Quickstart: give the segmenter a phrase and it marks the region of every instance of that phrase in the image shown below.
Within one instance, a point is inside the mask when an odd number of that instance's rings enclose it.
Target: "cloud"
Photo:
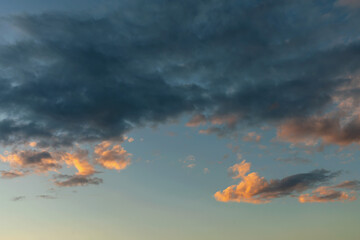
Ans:
[[[217,201],[226,202],[244,202],[258,204],[271,202],[273,199],[288,196],[295,196],[297,194],[313,188],[322,183],[325,183],[339,175],[339,172],[332,172],[322,169],[315,170],[311,172],[292,175],[281,179],[274,179],[267,181],[264,177],[260,177],[256,172],[249,173],[251,164],[244,161],[229,168],[229,172],[231,172],[234,180],[240,178],[241,180],[238,184],[230,186],[224,190],[216,192],[214,196]]]
[[[243,160],[242,162],[234,165],[229,168],[229,171],[232,176],[233,179],[243,178],[250,170],[251,164]]]
[[[23,200],[27,197],[23,196],[19,196],[12,198],[12,202],[13,200],[14,202]]]
[[[197,127],[201,125],[205,125],[207,121],[205,116],[202,114],[197,114],[193,116],[192,117],[186,124],[186,126],[191,127]]]
[[[11,167],[17,168],[31,170],[38,173],[41,172],[56,171],[62,167],[53,157],[50,153],[46,151],[25,150],[23,151],[16,151],[12,153],[6,152],[4,156],[0,154],[0,159],[4,162],[9,163]]]
[[[320,187],[316,189],[310,194],[301,194],[298,198],[299,202],[303,203],[316,202],[320,202],[318,203],[325,202],[346,201],[352,201],[356,200],[356,197],[347,193],[348,192],[333,190],[334,189],[329,189],[329,187]]]
[[[77,146],[71,152],[59,151],[50,151],[23,150],[21,151],[15,150],[11,153],[5,151],[5,155],[0,155],[1,160],[9,163],[12,170],[8,171],[1,171],[1,178],[8,178],[6,179],[25,176],[34,173],[46,173],[49,171],[53,171],[59,173],[54,182],[56,186],[81,186],[91,184],[99,184],[103,182],[100,178],[90,177],[97,172],[92,164],[87,150],[82,149]],[[58,172],[62,169],[63,164],[69,167],[73,167],[78,171],[73,175],[63,175]]]
[[[114,144],[111,142],[107,141],[103,141],[103,142],[95,146],[94,152],[95,158],[96,163],[97,163],[108,169],[113,169],[120,170],[124,169],[131,164],[131,158],[132,154],[128,153],[120,144]]]
[[[355,0],[339,0],[335,3],[339,6],[343,6],[353,8],[359,8],[360,6],[360,5],[359,1]]]
[[[56,176],[54,183],[56,186],[63,187],[72,187],[79,186],[94,185],[98,185],[102,183],[104,181],[101,179],[96,177],[92,177],[84,175],[72,175],[74,176],[68,175],[60,175]],[[66,180],[61,180],[61,179],[65,179]]]
[[[282,140],[289,141],[295,143],[307,142],[316,139],[321,139],[324,143],[331,144],[336,144],[341,146],[345,146],[354,143],[360,143],[360,116],[343,125],[341,124],[340,119],[336,117],[332,118],[328,117],[316,117],[292,119],[287,121],[279,127],[277,134],[278,138]]]
[[[189,164],[185,167],[189,168],[193,168],[197,165],[193,163]]]
[[[257,134],[255,133],[257,132],[249,132],[244,138],[243,136],[243,140],[249,142],[259,142],[261,139],[261,135]]]
[[[43,194],[41,195],[37,195],[38,198],[47,199],[55,199],[57,198],[51,195]]]
[[[355,27],[359,20],[358,14],[351,15],[346,22],[333,26],[345,14],[341,8],[334,8],[332,0],[324,3],[294,1],[264,2],[260,3],[248,1],[189,1],[172,2],[135,0],[100,17],[59,13],[49,13],[13,16],[6,19],[9,29],[19,28],[22,33],[18,40],[0,46],[1,83],[0,88],[0,111],[2,115],[0,122],[0,142],[6,146],[26,141],[36,141],[38,146],[72,146],[75,142],[82,143],[121,140],[122,136],[134,128],[166,122],[186,114],[194,116],[206,116],[212,124],[223,124],[225,128],[233,129],[240,123],[278,122],[285,119],[302,117],[324,110],[333,101],[332,97],[339,87],[347,83],[349,76],[360,69],[358,31]],[[197,118],[187,124],[194,126],[203,123],[203,118]],[[214,129],[215,133],[225,134]]]
[[[89,162],[88,156],[88,152],[87,150],[79,149],[80,148],[76,149],[74,153],[65,152],[61,152],[57,153],[61,161],[65,162],[68,166],[73,166],[78,170],[77,175],[88,176],[86,175],[91,175],[95,173],[95,169],[94,168]]]
[[[335,188],[340,188],[352,190],[360,190],[360,181],[354,180],[352,181],[345,181],[341,183],[334,186],[332,187]]]
[[[191,155],[189,155],[184,159],[180,159],[179,161],[183,163],[185,167],[190,168],[194,168],[196,166],[195,162],[196,160],[195,156]]]
[[[27,173],[25,172],[14,170],[10,170],[12,171],[0,171],[1,175],[1,178],[6,179],[10,179],[23,176]]]
[[[3,35],[21,31],[16,41],[0,44],[0,145],[14,147],[31,143],[32,150],[23,150],[1,155],[1,161],[8,162],[15,171],[27,170],[38,173],[61,170],[62,163],[77,168],[77,174],[56,181],[59,186],[99,184],[101,180],[92,176],[96,171],[91,160],[105,168],[122,170],[131,164],[131,155],[121,145],[129,131],[138,128],[166,123],[187,116],[194,116],[186,125],[193,127],[208,123],[208,127],[198,133],[225,136],[234,132],[238,127],[270,124],[278,127],[278,138],[292,142],[316,142],[320,139],[326,143],[344,146],[353,143],[359,143],[359,119],[352,106],[345,115],[340,109],[327,116],[337,103],[337,98],[344,100],[346,96],[354,98],[353,106],[359,105],[360,30],[357,26],[360,21],[358,12],[335,6],[333,1],[235,1],[191,1],[133,0],[101,16],[48,12],[33,15],[22,14],[1,19],[10,30],[3,29]],[[270,201],[273,191],[259,193],[260,189],[272,189],[283,180],[269,182],[255,173],[242,176],[243,187],[249,187],[250,192],[240,189],[237,197],[235,189],[229,188],[227,199],[243,201]],[[86,149],[96,144],[93,160],[86,151],[72,151],[78,144]],[[342,0],[337,3],[350,5],[356,2]],[[279,193],[296,191],[290,188]],[[260,140],[259,135],[248,139]]]

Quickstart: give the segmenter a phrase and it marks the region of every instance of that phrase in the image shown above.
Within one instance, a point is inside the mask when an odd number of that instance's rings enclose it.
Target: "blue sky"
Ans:
[[[158,0],[152,1],[10,1],[0,0],[0,28],[3,33],[0,39],[0,201],[2,208],[0,220],[2,238],[15,240],[70,239],[82,240],[103,239],[241,239],[337,239],[356,240],[360,234],[357,224],[360,220],[358,198],[360,187],[359,165],[360,121],[360,52],[358,23],[360,19],[360,3],[351,0],[325,1],[175,1]]]

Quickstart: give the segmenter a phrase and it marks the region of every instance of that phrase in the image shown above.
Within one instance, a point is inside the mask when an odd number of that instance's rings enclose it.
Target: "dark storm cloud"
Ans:
[[[135,127],[165,122],[186,113],[201,114],[206,113],[215,116],[237,115],[246,122],[275,121],[307,115],[323,110],[331,101],[331,97],[339,86],[346,84],[348,75],[359,69],[360,64],[359,45],[356,41],[360,30],[354,27],[359,20],[359,13],[338,6],[334,1],[215,1],[168,1],[164,0],[146,1],[137,0],[127,3],[120,9],[100,17],[85,16],[56,13],[46,13],[39,15],[25,15],[8,18],[7,23],[20,29],[23,37],[15,42],[0,46],[0,114],[0,140],[4,145],[35,139],[39,141],[39,146],[53,146],[70,145],[75,142],[120,138],[123,133]]]

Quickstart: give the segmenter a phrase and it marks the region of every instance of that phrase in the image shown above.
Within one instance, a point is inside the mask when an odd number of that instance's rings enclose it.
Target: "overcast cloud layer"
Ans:
[[[0,47],[1,84],[0,91],[1,108],[0,134],[2,143],[7,144],[38,138],[43,145],[70,145],[75,141],[105,140],[118,137],[130,129],[150,123],[160,123],[185,113],[205,113],[209,116],[219,116],[236,115],[239,122],[277,121],[321,112],[332,103],[332,97],[339,94],[340,89],[354,81],[360,64],[359,30],[353,26],[360,20],[357,8],[331,1],[204,1],[132,1],[122,8],[101,17],[55,13],[16,16],[4,19],[10,28],[19,28],[23,37]]]
[[[292,1],[253,0],[243,1],[196,1],[136,0],[123,3],[121,8],[99,16],[53,12],[34,15],[17,15],[1,19],[2,25],[12,37],[0,43],[0,141],[2,145],[14,147],[34,143],[32,147],[44,150],[18,150],[1,156],[2,161],[15,165],[14,171],[1,171],[2,178],[13,178],[33,172],[54,171],[60,169],[63,163],[76,167],[79,172],[74,175],[59,175],[53,180],[57,186],[77,186],[89,184],[100,184],[103,180],[91,176],[96,173],[88,158],[88,153],[75,148],[75,143],[98,143],[94,153],[95,163],[109,169],[122,170],[130,164],[131,155],[118,144],[126,140],[124,134],[135,128],[168,122],[183,116],[194,117],[186,126],[195,127],[208,123],[207,128],[199,133],[215,133],[223,136],[240,126],[270,124],[278,128],[277,135],[279,140],[296,143],[321,141],[326,144],[347,145],[360,142],[360,93],[360,30],[357,26],[360,21],[360,6],[354,1]],[[301,175],[297,175],[273,182],[253,196],[268,196],[257,200],[266,201],[275,196],[267,194],[284,187],[285,182]],[[290,195],[294,189],[290,188],[277,196]],[[259,141],[261,136],[249,136],[248,141]],[[304,202],[313,200],[311,195],[302,197]],[[327,174],[319,170],[307,174]],[[71,151],[62,152],[64,147],[70,147]],[[330,197],[337,193],[327,192]]]

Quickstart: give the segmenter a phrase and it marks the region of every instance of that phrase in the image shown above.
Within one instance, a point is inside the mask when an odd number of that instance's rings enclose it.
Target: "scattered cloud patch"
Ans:
[[[249,142],[259,142],[261,139],[261,135],[260,135],[255,132],[250,132],[245,136],[244,135],[243,140]]]
[[[238,184],[230,186],[224,190],[216,192],[214,196],[217,201],[226,202],[244,202],[256,204],[267,203],[271,202],[273,199],[285,197],[287,196],[298,197],[300,202],[308,202],[312,199],[323,198],[323,203],[327,198],[329,201],[342,200],[353,200],[354,198],[350,197],[344,192],[335,191],[330,187],[322,186],[313,192],[314,198],[309,194],[303,194],[299,196],[299,194],[330,181],[340,174],[339,172],[332,172],[322,169],[315,170],[311,172],[292,175],[281,179],[273,179],[269,181],[264,178],[259,176],[257,172],[251,172],[249,173],[251,165],[250,163],[244,161],[231,167],[229,169],[233,179],[242,179]],[[329,191],[319,191],[324,189]]]
[[[109,169],[122,170],[129,166],[131,162],[131,158],[132,154],[128,153],[120,144],[115,144],[109,141],[103,141],[103,142],[95,146],[94,152],[95,156],[95,161],[99,164],[105,168]]]
[[[94,185],[98,185],[104,182],[102,181],[104,180],[100,179],[100,178],[81,175],[59,175],[55,177],[54,184],[59,187],[72,187],[79,186]]]

